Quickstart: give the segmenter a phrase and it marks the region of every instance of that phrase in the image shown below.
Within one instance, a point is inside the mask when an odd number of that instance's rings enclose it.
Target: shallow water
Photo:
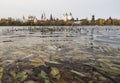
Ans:
[[[28,42],[32,44],[38,43],[38,41],[40,42],[55,41],[59,42],[64,41],[70,41],[76,43],[81,43],[85,45],[91,43],[96,43],[108,45],[113,47],[118,48],[120,47],[120,27],[118,26],[74,26],[76,27],[68,26],[58,26],[51,27],[47,26],[43,27],[45,26],[28,27],[30,26],[25,27],[27,26],[20,27],[18,26],[10,27],[12,26],[2,27],[1,25],[0,30],[0,43],[9,43],[11,42],[13,44],[17,43],[22,42],[22,44],[24,44]],[[51,30],[52,28],[52,31],[48,31]]]
[[[36,69],[36,65],[37,66],[37,70],[41,71],[48,72],[41,68],[42,63],[46,62],[47,63],[45,67],[45,68],[50,67],[56,67],[58,72],[59,70],[66,74],[67,75],[62,77],[63,81],[67,78],[69,82],[74,77],[73,74],[77,74],[83,77],[78,77],[78,79],[83,81],[83,83],[87,83],[92,81],[96,83],[119,83],[120,81],[120,77],[119,79],[120,73],[120,27],[118,26],[87,26],[74,26],[76,27],[70,26],[32,26],[34,27],[26,26],[20,27],[16,26],[12,27],[11,26],[3,27],[1,25],[0,30],[0,82],[2,83],[15,83],[10,81],[22,81],[23,81],[23,78],[19,79],[21,80],[16,80],[15,76],[14,75],[18,75],[23,72],[23,77],[25,76],[26,71],[24,70],[29,70]],[[27,83],[31,80],[32,80],[33,83],[39,83],[40,79],[36,80],[39,82],[35,82],[32,79],[27,80],[27,77],[24,81],[28,81]],[[13,75],[13,79],[11,76],[11,72],[14,72],[12,73]],[[85,76],[88,78],[84,79],[82,78]],[[59,83],[61,83],[61,80],[61,79],[59,79]],[[34,71],[32,75],[34,78]],[[62,64],[63,68],[60,68]],[[22,67],[22,71],[18,71],[21,69]],[[81,83],[81,81],[79,82],[75,82],[77,83]],[[43,61],[41,62],[41,57]],[[5,80],[8,78],[10,80]],[[60,63],[61,64],[56,64],[56,63]],[[63,83],[68,83],[66,82],[62,82]],[[32,68],[31,66],[32,63]],[[65,70],[68,69],[67,71]],[[49,79],[52,80],[54,79]],[[1,81],[2,78],[2,82]]]

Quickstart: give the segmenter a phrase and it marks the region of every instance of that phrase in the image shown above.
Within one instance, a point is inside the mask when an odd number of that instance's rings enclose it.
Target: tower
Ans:
[[[25,24],[26,21],[25,16],[23,16],[23,21]]]
[[[95,21],[95,16],[93,15],[92,14],[91,25],[95,25],[96,24]]]
[[[73,19],[72,13],[70,12],[71,13],[67,13],[63,14],[63,19],[64,21],[68,21]]]
[[[72,18],[72,14],[71,11],[68,15],[68,20],[72,20],[73,16]]]
[[[113,23],[113,21],[111,17],[109,17],[107,24],[110,25],[114,24]]]
[[[92,15],[92,21],[95,21],[95,17],[96,16]]]
[[[43,20],[43,13],[41,16],[41,20]]]
[[[50,19],[52,22],[53,18],[52,13],[50,16]]]
[[[44,12],[41,16],[41,20],[44,21],[46,20],[46,16]]]

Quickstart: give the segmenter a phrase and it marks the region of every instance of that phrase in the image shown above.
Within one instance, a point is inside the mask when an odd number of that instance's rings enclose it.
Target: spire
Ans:
[[[66,16],[68,16],[67,12],[65,15]]]
[[[50,16],[50,20],[53,20],[52,13]]]
[[[25,20],[25,16],[23,16],[23,20]]]
[[[45,13],[42,13],[41,18],[41,20],[46,20],[46,16]]]
[[[72,15],[71,11],[70,13],[69,13],[71,17]]]
[[[92,16],[92,21],[96,20],[95,19],[95,16],[93,14]]]
[[[95,20],[95,16],[93,15],[92,14],[91,25],[95,25],[96,24]]]
[[[46,17],[45,12],[43,15],[45,21]]]
[[[43,13],[41,16],[41,20],[43,20]]]

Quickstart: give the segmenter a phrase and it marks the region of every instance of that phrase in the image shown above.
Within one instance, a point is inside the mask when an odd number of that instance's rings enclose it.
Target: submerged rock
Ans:
[[[1,68],[0,69],[1,83],[40,83],[38,82],[45,83],[90,83],[105,82],[110,83],[115,82],[110,78],[115,79],[111,77],[107,77],[104,72],[104,71],[98,68],[91,65],[85,64],[79,61],[63,61],[59,61],[60,64],[51,63],[47,62],[45,62],[41,59],[37,58],[30,58],[30,61],[29,59],[21,60],[17,60],[14,62],[5,67],[5,69]]]
[[[58,68],[53,67],[52,66],[51,71],[50,73],[53,78],[55,78],[59,80],[60,78],[60,72]]]
[[[0,67],[0,83],[1,83],[1,81],[3,74],[4,68]]]
[[[30,60],[30,65],[34,66],[35,67],[42,66],[40,65],[45,65],[45,62],[41,59],[37,58],[33,58],[35,59]]]

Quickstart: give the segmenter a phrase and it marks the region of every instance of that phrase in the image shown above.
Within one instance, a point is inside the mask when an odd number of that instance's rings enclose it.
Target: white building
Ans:
[[[41,16],[41,21],[46,21],[47,19],[45,14],[44,12]]]
[[[27,23],[27,20],[24,15],[22,20],[24,24],[26,21]]]
[[[65,13],[67,14],[63,14],[63,20],[66,21],[74,19],[73,18],[72,13]]]
[[[31,21],[35,23],[37,22],[37,18],[34,16],[28,16],[28,21]]]

